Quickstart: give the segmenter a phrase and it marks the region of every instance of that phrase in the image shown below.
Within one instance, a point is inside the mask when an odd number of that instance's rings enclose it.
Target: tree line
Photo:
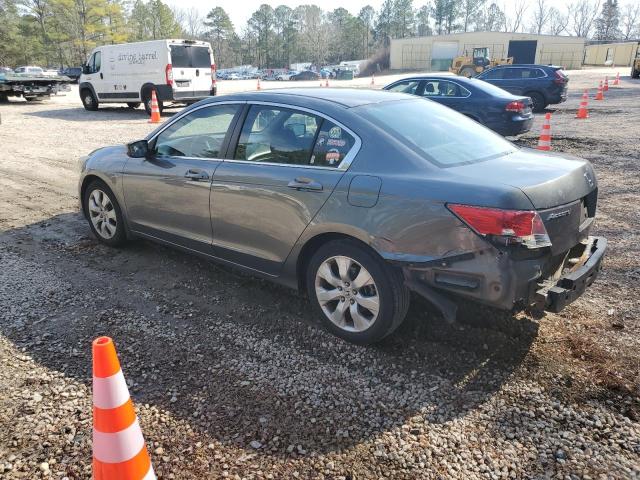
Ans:
[[[560,10],[552,0],[509,0],[511,8],[505,9],[505,0],[432,0],[417,6],[413,0],[385,0],[378,11],[368,5],[353,13],[344,8],[325,11],[316,5],[309,4],[296,7],[261,5],[242,28],[236,28],[225,10],[218,6],[203,14],[197,9],[171,8],[161,0],[0,0],[0,65],[37,64],[47,66],[71,66],[81,64],[96,45],[177,37],[210,40],[219,67],[249,64],[261,67],[285,67],[294,62],[312,62],[316,64],[333,64],[341,61],[370,58],[375,52],[385,51],[392,39],[473,31],[527,32],[541,34],[572,35],[602,40],[628,40],[640,37],[640,2],[631,0],[623,4],[616,0],[577,0]]]

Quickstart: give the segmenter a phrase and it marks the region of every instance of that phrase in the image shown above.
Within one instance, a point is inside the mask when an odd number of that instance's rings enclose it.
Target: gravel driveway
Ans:
[[[318,327],[307,302],[289,290],[142,240],[117,251],[98,244],[77,211],[76,159],[100,146],[139,139],[152,129],[143,112],[114,107],[87,113],[73,94],[46,102],[0,104],[0,393],[0,478],[91,478],[91,339],[104,334],[114,338],[158,477],[182,479],[261,479],[600,478],[640,478],[640,148],[640,83],[623,76],[621,89],[611,90],[604,102],[590,102],[590,120],[573,120],[583,88],[595,85],[604,70],[571,72],[570,99],[553,114],[554,149],[591,159],[600,179],[600,209],[595,233],[609,237],[610,249],[603,274],[587,294],[561,314],[535,318],[527,314],[506,315],[465,305],[458,325],[448,325],[422,301],[415,299],[407,320],[397,333],[373,348],[354,347],[331,336]],[[537,115],[533,131],[517,141],[528,146],[536,141],[543,118]]]

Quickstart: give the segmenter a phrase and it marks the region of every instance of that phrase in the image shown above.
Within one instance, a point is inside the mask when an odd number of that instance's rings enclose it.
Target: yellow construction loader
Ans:
[[[487,69],[497,65],[512,64],[514,59],[511,57],[499,59],[494,59],[490,57],[490,52],[488,47],[481,47],[479,48],[474,48],[472,57],[465,55],[456,57],[452,60],[452,64],[449,70],[450,72],[470,78],[482,72]]]

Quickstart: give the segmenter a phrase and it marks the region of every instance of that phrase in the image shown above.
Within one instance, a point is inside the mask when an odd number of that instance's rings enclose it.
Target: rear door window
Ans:
[[[318,135],[310,162],[311,165],[328,167],[337,168],[354,145],[355,139],[341,127],[330,121],[325,119]]]
[[[190,47],[191,57],[191,64],[193,68],[211,68],[211,62],[209,49],[205,47]]]
[[[503,70],[505,70],[504,77],[506,79],[522,79],[523,77],[523,73],[529,69],[517,68],[507,68]]]
[[[292,110],[266,106],[252,105],[245,121],[235,153],[234,159],[254,162],[286,164],[291,165],[308,165],[310,160],[317,130],[322,119],[313,115]]]
[[[333,122],[310,113],[277,107],[257,105],[253,105],[246,118],[234,156],[236,160],[291,165],[304,165],[337,168],[355,144],[354,137]]]
[[[389,91],[400,92],[398,93],[416,94],[420,83],[417,79],[412,81],[407,81],[399,82],[388,89]]]
[[[209,49],[207,47],[188,45],[170,45],[172,67],[177,68],[210,68],[211,64]]]
[[[505,69],[494,69],[487,71],[482,74],[477,77],[484,80],[504,79],[504,73]]]
[[[466,97],[470,95],[470,92],[465,88],[457,84],[457,83],[445,80],[434,79],[430,79],[425,81],[425,86],[423,96],[430,97],[434,97],[434,96],[455,98],[456,97]]]

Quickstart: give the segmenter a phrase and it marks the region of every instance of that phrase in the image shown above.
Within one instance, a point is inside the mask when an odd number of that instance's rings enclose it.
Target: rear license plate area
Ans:
[[[176,81],[176,86],[181,87],[189,87],[191,83],[189,80],[183,81],[180,80]]]

